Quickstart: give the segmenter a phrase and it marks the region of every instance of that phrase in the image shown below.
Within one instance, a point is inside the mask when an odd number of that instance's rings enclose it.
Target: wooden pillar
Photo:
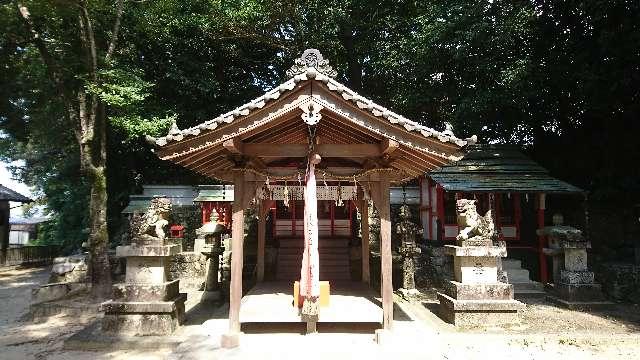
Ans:
[[[231,274],[229,304],[229,328],[228,333],[223,335],[221,343],[222,347],[227,348],[237,347],[239,345],[240,327],[240,321],[239,317],[242,294],[243,251],[244,230],[245,188],[245,181],[244,172],[235,169],[234,174],[234,198],[232,219],[231,260]]]
[[[392,273],[391,231],[389,181],[386,177],[381,177],[379,182],[374,183],[372,194],[380,219],[380,242],[381,264],[381,290],[383,310],[383,330],[391,330],[393,326],[393,296]]]
[[[10,226],[9,222],[10,214],[10,203],[7,201],[0,201],[0,264],[4,265],[6,262],[7,253],[9,245],[9,240]]]
[[[539,257],[540,279],[543,284],[548,281],[548,276],[546,256],[543,251],[543,249],[545,246],[545,235],[538,235],[538,251]],[[545,224],[545,218],[544,214],[546,206],[546,197],[544,193],[539,194],[537,199],[538,209],[538,229],[544,228]]]
[[[266,213],[263,209],[268,201],[262,200],[259,207],[258,227],[257,250],[256,270],[257,276],[257,281],[261,283],[264,279],[264,268],[265,248],[266,226]]]
[[[436,191],[437,217],[439,221],[440,226],[438,228],[438,236],[436,240],[445,241],[445,222],[446,224],[445,218],[444,189],[440,185],[436,184]]]
[[[361,223],[361,237],[362,245],[361,243],[362,257],[362,282],[369,284],[370,282],[370,266],[369,262],[370,258],[369,239],[369,228],[368,205],[368,201],[364,200],[360,201]]]

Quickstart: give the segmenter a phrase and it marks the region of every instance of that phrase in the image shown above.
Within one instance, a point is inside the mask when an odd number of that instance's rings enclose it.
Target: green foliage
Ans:
[[[140,115],[120,116],[112,116],[110,120],[111,124],[114,128],[114,130],[119,131],[125,136],[128,141],[138,140],[146,135],[153,136],[160,136],[166,134],[172,123],[176,121],[178,115],[174,115],[161,118],[155,116],[150,119],[143,119]]]
[[[109,224],[112,230],[122,225],[121,212],[130,194],[140,190],[142,183],[207,183],[206,179],[157,159],[141,136],[164,134],[174,119],[181,129],[202,122],[248,101],[283,80],[285,71],[306,47],[318,48],[338,71],[338,80],[377,102],[426,125],[440,129],[449,121],[459,137],[478,135],[481,141],[524,144],[533,157],[557,176],[592,191],[592,204],[626,219],[624,209],[640,201],[638,154],[640,74],[640,3],[599,0],[584,2],[480,0],[450,0],[435,2],[400,0],[289,1],[285,0],[215,0],[126,2],[118,48],[110,64],[102,64],[97,83],[90,83],[87,76],[76,77],[84,60],[78,41],[77,17],[72,9],[53,1],[28,1],[34,19],[46,31],[48,44],[59,54],[70,81],[80,82],[103,100],[109,120],[108,141]],[[0,5],[0,105],[0,159],[24,159],[27,165],[16,173],[26,182],[37,187],[55,218],[50,232],[57,242],[83,238],[83,209],[87,194],[80,180],[73,126],[67,123],[56,93],[48,80],[41,60],[19,20],[13,2]],[[90,7],[100,46],[109,42],[114,11],[113,2],[95,1]]]
[[[98,77],[99,81],[96,83],[88,82],[86,85],[90,93],[97,95],[106,105],[116,109],[130,108],[140,103],[150,95],[149,90],[154,85],[141,79],[139,72],[131,72],[120,69],[99,70]]]

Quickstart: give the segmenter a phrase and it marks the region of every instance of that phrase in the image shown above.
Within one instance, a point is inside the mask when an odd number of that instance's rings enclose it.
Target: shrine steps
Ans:
[[[522,268],[521,260],[511,259],[503,259],[502,264],[503,270],[507,272],[508,281],[514,286],[514,297],[518,299],[531,298],[543,299],[546,295],[543,284],[530,280],[530,275],[528,270]]]
[[[349,252],[349,238],[337,237],[324,237],[319,239],[318,246],[320,265],[319,274],[321,280],[335,281],[336,280],[351,280],[351,272]],[[300,279],[300,269],[302,260],[303,248],[304,243],[302,238],[281,238],[279,241],[280,246],[278,251],[276,279],[291,281]]]

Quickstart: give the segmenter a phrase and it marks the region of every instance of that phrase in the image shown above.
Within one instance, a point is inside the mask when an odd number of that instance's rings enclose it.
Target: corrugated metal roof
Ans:
[[[429,173],[430,177],[447,191],[472,192],[534,192],[557,193],[579,193],[585,191],[575,186],[551,176],[546,169],[524,155],[518,147],[509,145],[473,145],[468,148],[468,152],[461,160],[442,167]]]
[[[33,201],[29,198],[21,194],[2,185],[0,185],[0,201],[9,201],[27,203],[27,202],[31,202]]]

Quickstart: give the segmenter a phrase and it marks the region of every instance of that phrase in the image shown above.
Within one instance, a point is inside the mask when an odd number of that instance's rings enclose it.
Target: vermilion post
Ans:
[[[540,275],[540,279],[542,283],[546,283],[548,280],[548,276],[546,256],[543,251],[543,249],[545,246],[545,236],[541,235],[538,235],[538,249],[539,259]],[[546,205],[545,202],[545,193],[538,194],[538,228],[540,229],[544,228],[545,224],[545,219],[544,214]]]

